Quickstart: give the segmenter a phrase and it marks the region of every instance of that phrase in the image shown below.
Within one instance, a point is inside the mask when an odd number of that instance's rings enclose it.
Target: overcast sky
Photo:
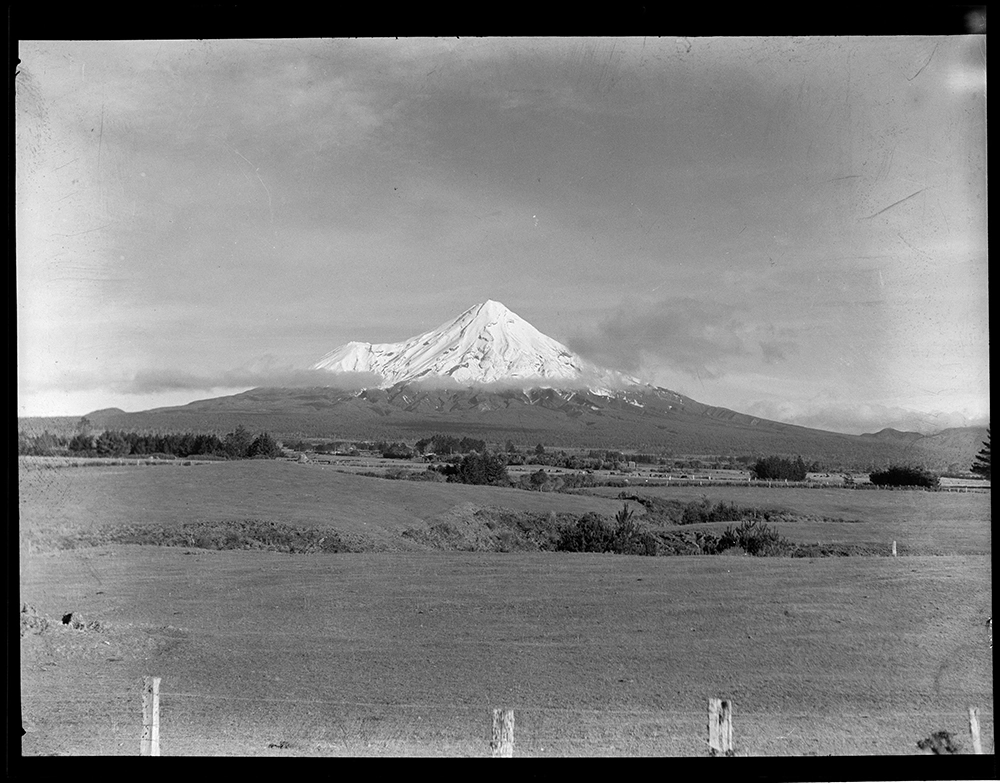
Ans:
[[[303,379],[301,371],[346,341],[395,342],[438,325],[476,303],[492,298],[591,360],[712,404],[785,421],[853,433],[893,426],[928,431],[989,419],[985,94],[985,36],[932,37],[714,38],[21,42],[16,80],[18,415],[80,415],[105,406],[137,410]]]

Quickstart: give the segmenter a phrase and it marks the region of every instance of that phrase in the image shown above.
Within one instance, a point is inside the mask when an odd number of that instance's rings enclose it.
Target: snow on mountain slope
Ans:
[[[350,342],[333,350],[316,363],[312,369],[340,373],[373,373],[382,377],[381,389],[403,382],[446,380],[462,385],[476,385],[496,383],[522,383],[526,385],[570,386],[581,385],[608,390],[641,384],[636,378],[600,368],[576,355],[559,342],[543,334],[499,302],[489,300],[468,309],[455,319],[425,333],[397,343],[374,344],[361,342]]]

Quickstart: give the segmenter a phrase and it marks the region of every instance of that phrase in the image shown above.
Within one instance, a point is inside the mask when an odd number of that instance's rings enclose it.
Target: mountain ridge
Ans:
[[[489,299],[430,330],[399,342],[378,344],[352,341],[333,349],[312,366],[312,370],[325,371],[335,375],[342,373],[371,373],[382,377],[379,388],[390,388],[398,383],[431,381],[467,385],[502,383],[529,388],[542,385],[585,385],[595,391],[641,385],[641,381],[625,374],[599,367],[574,353],[563,344],[544,334],[499,302]]]

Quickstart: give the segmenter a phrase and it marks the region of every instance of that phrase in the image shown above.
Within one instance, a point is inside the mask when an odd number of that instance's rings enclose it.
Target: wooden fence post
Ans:
[[[734,756],[732,726],[732,703],[728,700],[713,699],[709,699],[708,713],[709,747],[710,756]]]
[[[968,708],[969,714],[970,731],[972,739],[973,752],[976,754],[983,754],[980,733],[980,729],[978,715],[978,708],[971,706]]]
[[[159,693],[160,677],[145,677],[143,685],[143,727],[141,737],[141,745],[140,752],[142,756],[160,756],[159,739]]]
[[[494,709],[492,713],[492,721],[491,750],[493,758],[511,758],[513,754],[514,715],[513,710]]]

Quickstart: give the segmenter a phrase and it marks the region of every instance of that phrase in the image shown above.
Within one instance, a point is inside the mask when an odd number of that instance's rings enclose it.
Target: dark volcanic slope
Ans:
[[[436,432],[465,433],[501,443],[509,439],[517,444],[658,450],[679,454],[789,454],[833,464],[856,465],[861,468],[890,461],[915,462],[939,469],[972,461],[950,440],[947,458],[921,445],[930,438],[853,436],[779,423],[704,404],[665,389],[648,388],[607,397],[586,391],[539,389],[529,391],[434,390],[401,384],[385,390],[346,391],[330,388],[256,389],[237,395],[194,402],[184,406],[133,413],[105,411],[88,414],[95,426],[109,428],[228,431],[240,424],[255,430],[265,429],[284,437],[321,437],[351,439],[413,440]],[[965,440],[977,445],[978,429]]]

